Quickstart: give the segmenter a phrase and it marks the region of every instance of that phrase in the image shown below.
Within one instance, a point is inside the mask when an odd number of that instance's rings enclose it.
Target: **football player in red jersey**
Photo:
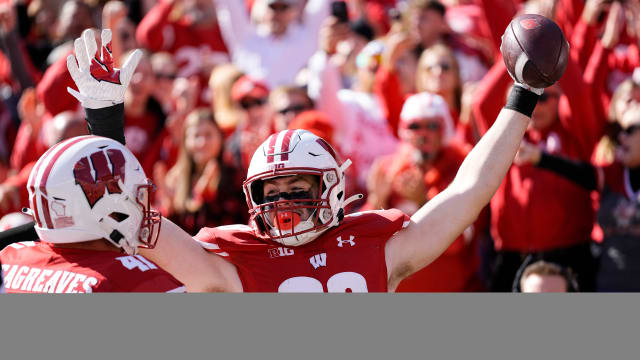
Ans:
[[[499,186],[517,150],[539,96],[543,90],[516,83],[507,103],[493,126],[468,155],[450,186],[428,202],[410,218],[398,210],[383,210],[357,213],[345,216],[343,209],[351,199],[344,192],[344,171],[351,162],[340,162],[333,150],[325,141],[306,131],[288,130],[270,136],[258,149],[252,158],[244,188],[251,215],[251,226],[239,225],[203,229],[195,237],[201,245],[185,237],[184,231],[164,219],[158,244],[154,250],[142,250],[144,254],[171,273],[191,290],[201,291],[336,292],[376,292],[393,291],[401,280],[427,265],[440,255],[475,219]],[[112,134],[123,130],[116,110],[119,105],[112,106],[99,87],[83,86],[82,82],[92,82],[86,59],[80,61],[80,70],[71,56],[68,64],[82,96],[90,103],[105,103],[98,110],[86,112],[93,132]]]
[[[184,286],[167,272],[137,253],[138,246],[152,247],[156,241],[160,216],[149,208],[149,192],[153,185],[148,181],[140,164],[130,151],[115,140],[96,136],[78,136],[63,141],[50,148],[38,161],[31,172],[28,185],[30,208],[24,210],[33,216],[40,242],[27,241],[10,244],[0,252],[6,290],[10,293],[79,293],[104,292],[184,292]]]

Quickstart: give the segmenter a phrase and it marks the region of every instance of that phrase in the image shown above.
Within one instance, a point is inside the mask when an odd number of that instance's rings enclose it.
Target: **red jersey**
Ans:
[[[385,257],[385,244],[391,236],[409,224],[409,217],[400,211],[394,209],[390,210],[360,212],[346,216],[339,226],[331,228],[310,243],[296,247],[289,247],[273,242],[261,240],[250,226],[236,225],[202,229],[195,237],[204,248],[226,258],[236,266],[245,292],[387,292],[387,273]]]
[[[488,211],[483,211],[474,224],[464,231],[439,257],[426,267],[400,282],[395,292],[459,292],[477,290],[477,279],[476,275],[479,264],[476,248],[479,237],[483,235],[488,225]],[[453,180],[460,165],[469,151],[465,145],[453,142],[443,148],[428,170],[417,170],[423,173],[423,180],[427,191],[425,200],[429,201],[446,188]],[[389,176],[396,179],[404,172],[414,169],[418,166],[411,157],[412,146],[401,146],[395,153],[381,158],[380,171],[384,172]],[[396,190],[403,184],[394,180],[394,185],[386,205],[400,209],[409,214],[413,214],[419,209],[420,205],[411,200],[407,199]],[[364,208],[371,207],[369,203]]]
[[[7,293],[80,293],[103,292],[184,292],[185,288],[180,282],[149,260],[140,255],[129,255],[115,251],[101,251],[67,248],[57,248],[48,243],[28,241],[11,244],[0,252],[0,258]]]

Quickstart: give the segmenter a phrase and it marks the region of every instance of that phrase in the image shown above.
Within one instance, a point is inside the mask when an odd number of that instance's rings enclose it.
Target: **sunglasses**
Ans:
[[[269,5],[269,7],[270,9],[275,12],[283,12],[287,11],[290,7],[290,5],[282,3],[273,3]]]
[[[280,115],[285,115],[289,113],[294,113],[296,114],[308,109],[309,109],[309,106],[302,104],[298,104],[296,105],[292,105],[283,109],[277,111]]]
[[[244,99],[240,101],[240,105],[242,109],[247,110],[254,107],[258,107],[262,106],[267,102],[266,98],[262,98],[260,99]]]
[[[560,94],[555,93],[551,93],[543,92],[542,95],[539,96],[539,102],[545,102],[551,98],[559,98],[560,96]]]
[[[426,68],[428,71],[432,71],[436,69],[436,68],[440,68],[442,72],[448,72],[452,70],[453,68],[453,66],[451,64],[447,63],[440,63],[438,64],[426,66]]]
[[[441,129],[442,125],[438,122],[432,122],[422,123],[414,122],[409,124],[407,127],[410,130],[416,130],[425,129],[431,131],[437,131]]]

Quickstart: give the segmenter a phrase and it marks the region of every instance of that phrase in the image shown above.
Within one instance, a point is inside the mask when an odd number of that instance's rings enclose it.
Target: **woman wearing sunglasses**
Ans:
[[[617,129],[611,132],[611,142],[605,140],[604,144],[614,144],[612,154],[613,162],[604,166],[595,166],[588,162],[573,161],[561,156],[552,155],[533,145],[523,142],[515,160],[518,165],[533,164],[538,168],[547,169],[568,179],[588,190],[599,191],[600,199],[597,221],[602,233],[602,241],[594,246],[594,252],[598,260],[596,280],[596,291],[604,292],[625,291],[640,292],[640,243],[638,239],[640,235],[640,130],[640,102],[612,102],[611,108],[614,113],[618,109],[624,109],[623,113],[618,115],[614,124]],[[625,96],[614,96],[614,98],[625,100]]]
[[[460,122],[460,116],[462,109],[463,84],[460,75],[460,69],[453,50],[445,44],[438,43],[427,48],[422,52],[417,62],[415,72],[405,74],[401,60],[411,49],[412,39],[404,34],[396,34],[389,39],[382,57],[382,65],[376,76],[376,82],[375,91],[383,101],[383,108],[392,127],[397,126],[400,113],[404,99],[411,91],[405,83],[409,80],[415,82],[415,91],[420,92],[426,91],[441,96],[446,102],[450,111],[456,131],[456,137],[461,141],[474,144],[474,138],[469,124]]]

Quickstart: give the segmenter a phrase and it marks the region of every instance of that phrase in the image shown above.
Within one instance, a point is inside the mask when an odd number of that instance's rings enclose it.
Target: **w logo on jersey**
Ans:
[[[116,149],[108,149],[105,156],[105,151],[99,151],[92,154],[88,157],[83,157],[75,164],[73,172],[75,178],[76,184],[80,185],[87,199],[91,208],[105,194],[105,190],[112,194],[118,194],[122,193],[118,180],[125,181],[125,158],[121,151]],[[93,176],[91,168],[91,163],[95,172],[95,177]]]
[[[310,262],[314,268],[315,269],[317,269],[322,266],[326,267],[326,263],[327,257],[326,253],[319,253],[309,258]]]

